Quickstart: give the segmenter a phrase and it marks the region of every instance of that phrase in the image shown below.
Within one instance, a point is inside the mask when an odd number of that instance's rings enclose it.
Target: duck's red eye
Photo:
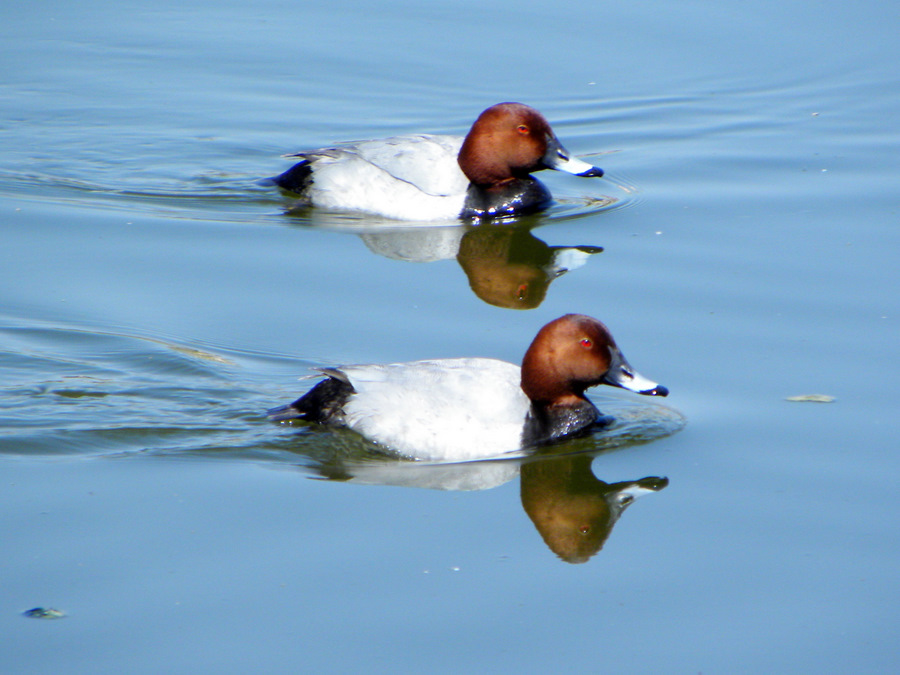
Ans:
[[[529,129],[527,125],[522,124],[517,127],[517,130],[519,133],[524,135],[529,133]]]
[[[584,338],[580,340],[580,345],[583,347],[587,348],[591,348],[593,345],[593,341],[587,338]]]

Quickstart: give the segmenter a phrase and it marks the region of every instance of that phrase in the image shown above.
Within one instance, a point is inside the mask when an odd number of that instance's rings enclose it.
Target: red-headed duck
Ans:
[[[514,215],[542,209],[552,199],[549,190],[529,174],[549,168],[587,177],[601,177],[603,170],[572,156],[561,144],[543,115],[531,107],[518,103],[500,103],[485,110],[477,119],[466,137],[441,135],[410,135],[341,145],[290,155],[303,160],[271,180],[282,189],[299,197],[302,203],[321,208],[363,212],[401,220],[479,219]]]
[[[392,452],[408,458],[439,461],[459,461],[490,457],[570,436],[609,422],[585,396],[585,390],[600,383],[620,387],[645,395],[667,396],[668,389],[639,375],[628,363],[604,324],[586,315],[568,314],[543,326],[526,352],[521,366],[489,358],[457,358],[377,365],[359,365],[317,369],[327,377],[295,402],[269,411],[270,418],[277,421],[296,419],[347,427]]]

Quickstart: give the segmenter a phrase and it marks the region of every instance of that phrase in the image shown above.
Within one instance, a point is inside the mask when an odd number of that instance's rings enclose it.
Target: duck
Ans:
[[[286,171],[270,180],[288,196],[296,198],[298,204],[324,209],[358,212],[395,220],[426,221],[461,219],[475,221],[510,217],[545,209],[553,199],[549,190],[530,174],[543,169],[553,169],[584,177],[603,177],[603,170],[575,157],[564,148],[544,116],[535,109],[522,103],[506,102],[491,106],[480,114],[466,136],[419,134],[342,144],[286,156],[301,159]]]
[[[520,366],[501,360],[479,357],[450,358],[386,364],[354,365],[317,368],[315,376],[324,378],[294,402],[267,411],[269,418],[280,423],[298,420],[321,425],[349,428],[377,445],[381,451],[407,459],[450,462],[490,458],[584,434],[611,423],[584,394],[589,387],[604,384],[649,396],[668,396],[669,389],[640,375],[626,360],[605,324],[587,315],[567,314],[543,326],[530,344]]]

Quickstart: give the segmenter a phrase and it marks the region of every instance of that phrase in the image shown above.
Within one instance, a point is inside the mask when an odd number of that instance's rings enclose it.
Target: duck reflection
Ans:
[[[495,223],[475,226],[429,227],[409,227],[356,232],[369,249],[376,254],[393,259],[411,262],[430,262],[455,258],[467,277],[472,291],[485,303],[504,308],[531,309],[541,305],[552,281],[569,271],[584,265],[590,257],[603,251],[603,247],[591,245],[551,246],[532,233],[533,222],[510,224]]]
[[[544,299],[551,282],[569,270],[582,266],[590,256],[603,251],[599,246],[574,246],[552,247],[533,235],[528,228],[505,225],[473,228],[462,237],[456,258],[467,276],[471,289],[483,302],[504,308],[529,309],[539,306]]]
[[[622,513],[638,496],[661,490],[669,484],[666,477],[647,477],[639,480],[607,483],[596,478],[592,470],[592,457],[586,454],[551,458],[527,463],[521,467],[520,485],[521,499],[524,509],[549,548],[563,560],[570,563],[585,563],[602,548]]]
[[[329,480],[370,485],[385,485],[447,490],[483,490],[499,486],[519,476],[522,506],[546,544],[562,561],[575,564],[586,562],[602,548],[623,512],[638,497],[651,492],[657,492],[669,485],[666,477],[647,477],[636,480],[608,483],[598,479],[593,472],[592,465],[596,453],[563,454],[542,453],[513,460],[480,461],[451,464],[431,464],[398,460],[351,460],[332,457],[313,468],[320,477]]]

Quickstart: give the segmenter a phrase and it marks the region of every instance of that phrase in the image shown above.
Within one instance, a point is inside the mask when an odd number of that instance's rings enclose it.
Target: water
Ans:
[[[41,3],[0,9],[0,424],[0,579],[0,671],[17,673],[130,671],[491,672],[895,672],[899,492],[884,478],[897,469],[898,313],[897,293],[898,9],[872,3],[847,7],[793,3],[483,4],[380,2],[128,5]],[[300,394],[311,365],[473,355],[518,361],[538,326],[571,310],[606,321],[635,368],[673,391],[663,402],[600,389],[593,399],[619,422],[607,434],[564,444],[550,455],[462,465],[413,465],[378,456],[351,434],[278,427],[263,412]],[[312,212],[285,214],[281,198],[255,181],[289,166],[279,155],[336,141],[412,132],[463,133],[480,109],[502,100],[521,100],[542,110],[567,148],[608,171],[603,181],[542,174],[559,201],[549,212],[497,229],[389,227],[373,220]],[[620,513],[623,492],[641,480],[647,494]],[[58,620],[24,617],[35,606],[64,611]],[[833,395],[831,404],[786,401],[805,393]]]

